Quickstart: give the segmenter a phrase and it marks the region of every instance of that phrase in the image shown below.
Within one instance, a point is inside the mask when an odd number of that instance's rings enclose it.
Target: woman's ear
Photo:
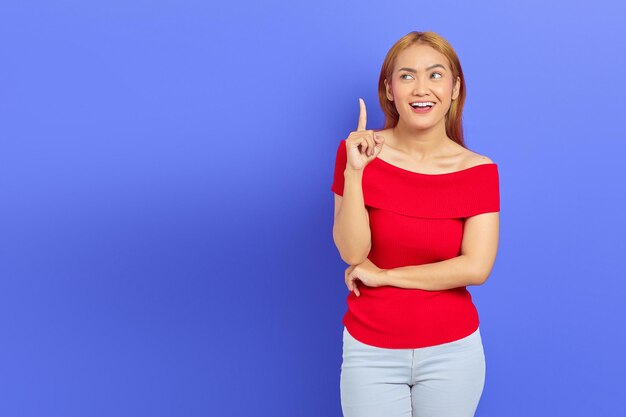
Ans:
[[[386,79],[385,78],[384,83],[386,90],[386,95],[389,101],[393,101],[393,96],[391,88]]]
[[[460,92],[460,88],[461,80],[459,76],[457,76],[457,79],[453,89],[452,100],[454,100],[458,98]]]

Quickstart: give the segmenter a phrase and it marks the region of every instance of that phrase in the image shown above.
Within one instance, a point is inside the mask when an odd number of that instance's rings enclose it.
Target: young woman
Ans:
[[[333,237],[342,259],[350,265],[345,272],[345,281],[350,293],[347,298],[348,309],[343,319],[343,358],[340,381],[342,410],[345,417],[473,417],[484,387],[486,367],[477,311],[465,286],[483,284],[489,276],[496,257],[499,234],[499,178],[497,164],[487,157],[471,151],[463,144],[462,113],[465,96],[465,83],[458,57],[447,41],[434,32],[411,32],[396,42],[385,57],[379,80],[379,100],[386,118],[384,130],[366,130],[366,106],[361,99],[358,128],[338,145],[334,175],[335,213]]]

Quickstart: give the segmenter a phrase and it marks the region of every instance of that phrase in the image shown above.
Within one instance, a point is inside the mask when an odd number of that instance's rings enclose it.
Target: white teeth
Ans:
[[[435,104],[432,102],[415,102],[410,104],[413,107],[431,107]]]

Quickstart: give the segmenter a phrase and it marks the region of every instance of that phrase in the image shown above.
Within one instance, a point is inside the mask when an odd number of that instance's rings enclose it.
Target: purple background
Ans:
[[[626,381],[624,229],[624,78],[626,39],[621,27],[625,13],[622,2],[381,2],[368,5],[360,1],[287,2],[127,1],[17,1],[0,3],[0,416],[17,416],[341,416],[339,389],[342,323],[347,292],[342,276],[345,267],[332,241],[333,194],[330,190],[337,143],[357,126],[359,96],[368,104],[368,128],[380,128],[384,120],[377,101],[376,83],[385,54],[397,39],[412,30],[434,30],[452,42],[462,62],[468,93],[464,116],[467,146],[498,162],[501,185],[501,240],[496,264],[485,286],[469,287],[480,314],[487,364],[486,382],[477,417],[580,416],[626,416],[623,392]]]

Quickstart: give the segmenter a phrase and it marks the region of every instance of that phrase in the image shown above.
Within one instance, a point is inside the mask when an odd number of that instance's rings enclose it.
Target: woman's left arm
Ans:
[[[499,212],[489,212],[466,218],[464,225],[461,255],[442,261],[433,263],[380,270],[380,285],[386,285],[409,289],[436,290],[443,290],[471,285],[481,285],[488,279],[496,259],[499,236]]]

